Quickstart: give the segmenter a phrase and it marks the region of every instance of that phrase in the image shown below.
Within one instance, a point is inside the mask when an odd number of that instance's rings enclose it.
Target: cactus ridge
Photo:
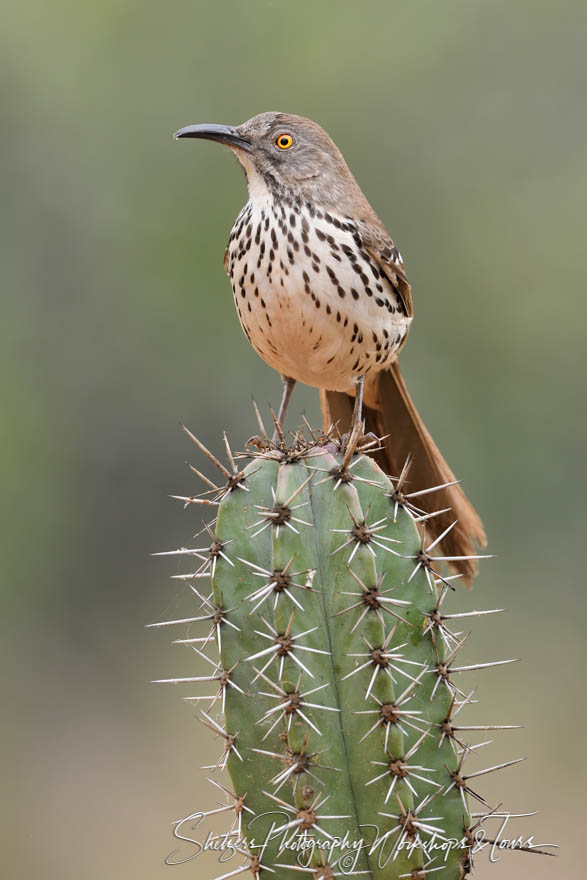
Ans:
[[[419,880],[442,870],[445,880],[465,877],[472,868],[471,852],[476,828],[493,809],[476,789],[477,778],[518,762],[513,761],[469,773],[463,764],[474,748],[462,739],[470,731],[511,727],[461,725],[460,711],[472,700],[473,691],[455,684],[455,675],[514,661],[461,665],[458,658],[467,637],[451,629],[452,621],[499,612],[446,613],[444,604],[458,575],[446,574],[451,559],[438,554],[439,539],[429,543],[424,529],[430,516],[417,507],[421,492],[409,492],[409,461],[396,480],[385,475],[374,459],[380,440],[364,436],[349,464],[345,464],[344,441],[334,428],[326,434],[305,427],[287,439],[277,424],[277,440],[271,442],[255,407],[261,435],[248,442],[245,454],[234,455],[225,436],[226,467],[189,430],[185,432],[220,472],[220,486],[190,465],[207,487],[202,496],[175,496],[187,506],[213,506],[216,516],[202,531],[210,545],[169,552],[195,558],[195,570],[182,575],[200,608],[193,617],[158,622],[150,626],[208,624],[207,634],[175,640],[195,651],[209,674],[159,681],[211,683],[216,693],[185,698],[208,707],[199,710],[200,721],[221,739],[221,753],[211,772],[228,771],[230,782],[209,781],[226,795],[226,805],[209,813],[233,813],[229,830],[244,861],[222,878],[250,871],[255,876],[294,880],[306,872],[318,880],[347,875],[387,880],[403,877]],[[471,801],[482,805],[482,813],[471,813]]]

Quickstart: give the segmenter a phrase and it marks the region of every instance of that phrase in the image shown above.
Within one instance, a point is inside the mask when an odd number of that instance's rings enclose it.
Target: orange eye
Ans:
[[[293,139],[291,135],[285,133],[280,135],[276,138],[275,142],[278,148],[282,150],[286,150],[290,148],[293,144]]]

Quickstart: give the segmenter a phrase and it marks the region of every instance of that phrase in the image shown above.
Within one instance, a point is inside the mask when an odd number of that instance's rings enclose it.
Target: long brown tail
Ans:
[[[364,408],[366,429],[381,437],[385,435],[384,448],[377,456],[380,464],[389,475],[399,477],[407,460],[411,461],[404,488],[407,494],[453,482],[456,478],[423,423],[411,399],[397,364],[378,374],[378,409]],[[432,555],[455,557],[470,557],[475,555],[477,545],[486,546],[486,537],[481,520],[459,485],[455,484],[415,498],[413,503],[428,513],[450,507],[450,511],[438,515],[426,521],[427,544],[440,535],[457,519],[457,523],[434,550]],[[327,391],[320,394],[325,431],[336,421],[342,433],[349,430],[352,416],[353,398],[344,393]],[[475,558],[455,559],[451,564],[453,568],[463,575],[466,585],[470,586],[473,576],[478,572]]]

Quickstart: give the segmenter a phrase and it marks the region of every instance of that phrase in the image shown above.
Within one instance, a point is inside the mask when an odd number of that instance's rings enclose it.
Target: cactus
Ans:
[[[207,658],[218,691],[200,717],[224,742],[215,770],[227,770],[231,780],[222,786],[234,817],[230,830],[244,859],[240,867],[258,877],[298,880],[303,872],[317,878],[361,875],[378,880],[427,877],[442,869],[443,880],[459,880],[471,870],[471,845],[480,803],[483,814],[490,809],[476,789],[476,777],[516,761],[468,774],[462,763],[470,749],[461,739],[464,729],[455,718],[471,696],[457,674],[505,662],[461,666],[457,654],[465,639],[453,631],[443,602],[454,589],[436,545],[425,540],[426,515],[418,507],[418,498],[407,491],[408,464],[398,479],[390,479],[373,460],[378,441],[367,436],[347,463],[336,431],[297,433],[288,444],[282,432],[270,442],[257,412],[262,435],[247,445],[248,463],[238,466],[227,442],[228,468],[221,464],[188,430],[189,436],[220,470],[224,485],[219,486],[192,468],[209,486],[203,497],[181,497],[185,504],[212,507],[217,515],[208,529],[210,547],[171,551],[194,556],[200,567],[186,576],[199,608],[194,618],[161,622],[152,626],[207,622],[207,635],[177,640]],[[201,679],[163,679],[176,682]]]

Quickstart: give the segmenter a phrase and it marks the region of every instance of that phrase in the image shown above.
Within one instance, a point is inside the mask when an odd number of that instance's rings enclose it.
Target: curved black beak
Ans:
[[[219,142],[228,146],[242,149],[248,151],[251,149],[251,142],[240,134],[235,127],[215,124],[197,124],[184,127],[177,131],[173,136],[176,140],[183,137],[200,138]]]

